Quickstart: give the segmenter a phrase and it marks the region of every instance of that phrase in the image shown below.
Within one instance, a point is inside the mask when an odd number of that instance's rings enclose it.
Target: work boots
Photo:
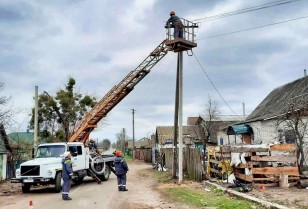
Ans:
[[[128,191],[128,188],[127,190],[125,186],[123,186],[121,191]]]
[[[67,195],[68,196],[62,196],[62,200],[72,200],[72,198]]]

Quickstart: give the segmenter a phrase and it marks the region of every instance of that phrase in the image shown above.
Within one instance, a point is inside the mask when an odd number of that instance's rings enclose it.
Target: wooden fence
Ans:
[[[202,175],[203,177],[201,158],[201,153],[199,149],[191,148],[184,148],[183,151],[183,172],[187,174],[188,178],[197,181],[202,181]],[[165,154],[165,165],[169,170],[169,172],[172,172],[173,164],[173,148],[164,148],[160,150],[161,154]]]
[[[136,149],[135,152],[135,159],[142,160],[143,160],[147,163],[151,163],[152,162],[152,158],[151,149]]]

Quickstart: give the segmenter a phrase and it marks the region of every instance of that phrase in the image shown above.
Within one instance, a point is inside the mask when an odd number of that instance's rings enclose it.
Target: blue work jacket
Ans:
[[[68,158],[64,158],[62,161],[62,178],[63,180],[67,180],[71,179],[71,177],[73,174],[72,163],[70,159]]]
[[[128,170],[128,167],[126,162],[124,158],[117,156],[114,161],[115,170],[115,174],[118,175],[126,174]]]

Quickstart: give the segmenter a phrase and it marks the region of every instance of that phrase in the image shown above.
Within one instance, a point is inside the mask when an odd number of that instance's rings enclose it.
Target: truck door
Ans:
[[[85,156],[84,158],[85,153],[83,153],[83,150],[81,145],[71,145],[69,146],[69,150],[71,153],[72,157],[73,171],[76,171],[81,170],[86,168],[85,161]]]

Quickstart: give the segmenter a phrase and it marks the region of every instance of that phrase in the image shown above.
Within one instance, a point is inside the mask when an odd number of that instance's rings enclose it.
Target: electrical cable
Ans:
[[[196,41],[206,39],[214,38],[228,35],[238,33],[257,29],[271,26],[280,24],[289,22],[302,19],[308,18],[308,16],[304,16],[296,18],[283,21],[280,21],[278,22],[265,25],[253,27],[251,28],[244,29],[231,32],[220,34],[215,35],[202,38],[198,39],[196,39]]]
[[[236,114],[226,101],[223,97],[222,95],[217,88],[209,76],[206,72],[205,70],[199,61],[195,53],[193,55],[195,58],[200,67],[210,82],[225,104],[230,110],[233,114],[237,116],[240,120],[244,120],[237,114]]]
[[[224,13],[207,17],[197,19],[193,20],[193,22],[197,22],[199,23],[209,21],[232,16],[241,14],[255,11],[263,9],[265,9],[276,6],[280,6],[286,4],[292,3],[298,1],[302,1],[300,0],[289,0],[287,1],[283,0],[279,0],[281,1],[277,1],[264,4],[256,6],[250,7],[243,9],[238,10]]]

